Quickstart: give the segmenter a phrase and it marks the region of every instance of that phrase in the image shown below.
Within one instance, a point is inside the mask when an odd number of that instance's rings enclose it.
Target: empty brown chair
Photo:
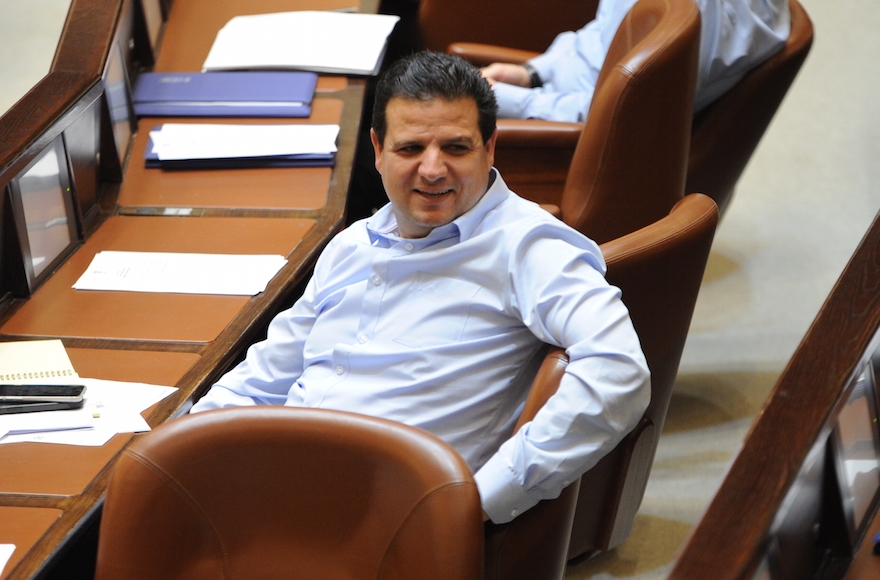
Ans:
[[[803,7],[795,0],[789,0],[791,16],[791,34],[783,49],[745,75],[740,82],[698,114],[694,119],[687,178],[686,191],[706,193],[716,201],[722,214],[726,211],[732,198],[735,186],[808,54],[813,41],[813,26]]]
[[[547,580],[563,578],[566,560],[581,555],[592,555],[616,547],[629,536],[635,516],[642,499],[667,411],[677,371],[718,219],[717,207],[712,199],[702,194],[692,194],[682,199],[666,217],[637,231],[601,245],[608,267],[606,279],[621,289],[651,371],[652,399],[639,424],[615,449],[554,500],[541,502],[508,524],[487,525],[486,546],[486,580],[537,579]],[[537,411],[555,391],[567,365],[567,357],[561,349],[551,348],[545,357],[532,386],[517,429],[532,419]]]
[[[700,14],[693,0],[639,0],[625,17],[614,38],[599,76],[585,125],[546,122],[530,120],[500,120],[495,163],[511,189],[540,203],[553,203],[553,199],[541,198],[541,191],[548,187],[545,177],[558,172],[568,162],[565,152],[575,138],[577,142],[559,202],[560,216],[565,222],[600,243],[617,238],[661,219],[683,195],[692,121],[699,46]],[[468,47],[456,44],[450,50],[471,59]],[[549,146],[549,151],[540,151],[536,145]]]
[[[96,580],[176,580],[276,578],[318,579],[478,579],[482,577],[483,529],[479,494],[467,465],[451,447],[423,431],[386,420],[330,410],[261,406],[210,411],[173,421],[140,438],[122,454],[113,471],[102,516],[97,563]]]

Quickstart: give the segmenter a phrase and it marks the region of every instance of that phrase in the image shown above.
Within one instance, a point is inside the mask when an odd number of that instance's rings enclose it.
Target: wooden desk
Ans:
[[[0,506],[0,543],[7,544],[14,544],[16,548],[6,566],[5,571],[13,569],[54,523],[58,520],[62,513],[59,509],[46,508],[16,507]]]
[[[35,443],[0,445],[0,534],[0,543],[14,543],[16,551],[0,578],[30,578],[44,565],[46,560],[99,504],[112,461],[133,436],[129,434],[119,434],[103,447],[79,447]],[[70,348],[68,352],[74,366],[83,376],[158,384],[179,384],[198,362],[201,356],[193,353],[186,353]],[[187,396],[181,391],[146,411],[145,416],[153,426],[165,421]]]
[[[287,169],[239,169],[192,171],[166,171],[144,167],[143,162],[150,131],[166,122],[181,122],[178,118],[151,118],[141,118],[131,155],[131,161],[119,194],[118,204],[122,213],[138,213],[150,208],[167,207],[208,209],[277,210],[320,210],[326,205],[332,171],[329,167],[300,168],[294,171]],[[311,116],[307,119],[187,119],[186,123],[240,123],[244,121],[253,124],[299,123],[320,124],[341,124],[344,104],[342,100],[328,97],[315,99]]]
[[[28,299],[17,299],[0,317],[0,340],[59,337],[63,341],[80,376],[177,386],[178,391],[143,414],[152,427],[181,414],[237,359],[279,309],[291,302],[321,249],[342,226],[367,80],[329,76],[320,78],[311,118],[264,121],[340,124],[336,162],[333,168],[167,172],[142,167],[147,130],[162,119],[141,119],[119,186],[102,185],[99,217],[88,225],[83,245]],[[47,575],[78,535],[94,526],[113,461],[135,435],[121,434],[99,448],[28,443],[0,446],[0,543],[14,543],[18,547],[0,579],[17,580]],[[101,249],[283,254],[289,262],[262,293],[253,297],[162,295],[73,291],[71,284]],[[154,66],[157,71],[198,71],[219,28],[237,14],[351,7],[351,0],[174,0]],[[84,94],[104,68],[103,60],[116,33],[95,32],[95,26],[131,26],[133,0],[119,0],[112,6],[100,0],[74,0],[60,50],[79,49],[74,39],[90,38],[81,55],[57,55],[52,78],[76,80],[78,90]],[[363,0],[360,11],[376,12],[376,1]],[[45,124],[34,123],[30,133],[45,131]]]
[[[291,218],[126,216],[113,216],[27,301],[0,328],[0,334],[19,337],[54,337],[124,341],[148,341],[208,344],[216,340],[249,303],[259,303],[263,297],[125,292],[82,291],[71,288],[97,253],[103,250],[200,253],[278,254],[289,257],[314,225],[313,220]],[[283,271],[275,278],[284,277]]]

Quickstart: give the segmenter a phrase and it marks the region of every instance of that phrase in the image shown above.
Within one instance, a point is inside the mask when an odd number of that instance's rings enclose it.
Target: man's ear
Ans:
[[[496,128],[486,143],[485,146],[487,150],[487,153],[490,166],[494,166],[494,159],[495,147],[497,139],[498,132],[497,128]]]
[[[370,137],[372,145],[374,150],[375,160],[375,166],[377,171],[381,171],[381,163],[383,147],[379,140],[378,136],[372,127],[370,130]]]

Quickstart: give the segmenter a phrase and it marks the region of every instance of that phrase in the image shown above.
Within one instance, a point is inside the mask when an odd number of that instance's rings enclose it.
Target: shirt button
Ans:
[[[336,373],[337,375],[341,375],[344,373],[344,369],[342,365],[336,367]]]
[[[357,341],[361,344],[365,344],[367,341],[367,337],[363,334],[359,334],[357,337]]]
[[[511,516],[514,517],[518,516],[519,514],[519,510],[517,509],[513,509],[511,512]]]
[[[414,247],[413,243],[409,242],[408,241],[405,245],[405,249],[408,251],[412,251]]]
[[[377,286],[381,285],[382,281],[382,279],[378,276],[374,276],[376,277],[373,277],[372,281],[375,286]]]
[[[570,481],[569,480],[565,480],[563,483],[563,484],[566,488],[570,483]]]

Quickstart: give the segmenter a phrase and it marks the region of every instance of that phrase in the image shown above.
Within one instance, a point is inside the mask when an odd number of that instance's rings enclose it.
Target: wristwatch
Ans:
[[[531,87],[535,88],[543,86],[543,82],[537,70],[530,64],[530,63],[526,62],[521,65],[525,68],[529,75],[530,83]]]

